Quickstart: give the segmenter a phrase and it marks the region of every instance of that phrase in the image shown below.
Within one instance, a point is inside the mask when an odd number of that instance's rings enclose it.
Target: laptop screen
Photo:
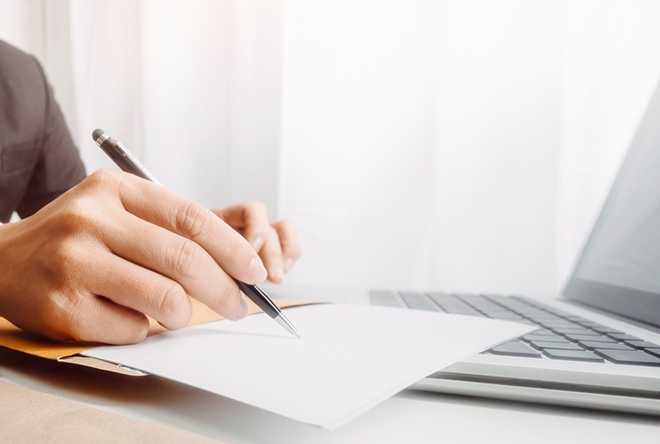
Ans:
[[[567,298],[660,327],[660,85],[658,85],[599,216],[563,293]]]

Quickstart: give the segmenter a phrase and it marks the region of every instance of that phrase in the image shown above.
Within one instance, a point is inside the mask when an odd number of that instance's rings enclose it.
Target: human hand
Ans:
[[[271,282],[280,283],[284,281],[284,274],[289,272],[302,254],[302,243],[297,227],[292,221],[285,219],[270,223],[268,217],[266,206],[262,202],[254,201],[211,210],[243,236],[259,254],[268,272],[268,278]]]
[[[125,173],[101,169],[30,217],[17,222],[0,226],[0,315],[22,329],[60,340],[92,341],[119,344],[140,342],[148,332],[147,314],[169,329],[177,329],[188,324],[192,311],[189,294],[225,317],[234,320],[246,317],[250,306],[231,277],[253,285],[265,280],[267,273],[259,256],[247,241],[209,210],[160,186]]]

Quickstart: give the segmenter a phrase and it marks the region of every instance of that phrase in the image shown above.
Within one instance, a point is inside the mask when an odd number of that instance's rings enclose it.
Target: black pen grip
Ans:
[[[246,284],[238,280],[234,279],[240,290],[249,298],[265,313],[272,318],[275,318],[281,314],[280,310],[278,308],[263,291],[256,286]]]

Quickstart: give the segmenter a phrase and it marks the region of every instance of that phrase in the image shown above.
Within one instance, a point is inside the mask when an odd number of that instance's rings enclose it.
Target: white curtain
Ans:
[[[210,207],[254,198],[266,202],[273,217],[292,217],[302,230],[306,254],[288,278],[291,283],[389,288],[514,293],[555,293],[560,289],[586,236],[660,75],[660,1],[492,1],[246,0],[206,1],[123,0],[0,0],[0,38],[38,56],[45,66],[88,170],[113,166],[93,144],[90,134],[98,126],[125,143],[165,185]]]

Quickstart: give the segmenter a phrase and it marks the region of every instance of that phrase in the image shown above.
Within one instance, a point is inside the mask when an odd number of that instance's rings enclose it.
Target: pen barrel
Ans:
[[[278,308],[263,291],[256,286],[251,286],[235,279],[234,279],[240,290],[249,298],[265,313],[272,318],[275,318],[281,314],[280,310]]]
[[[99,146],[121,170],[158,184],[159,182],[144,167],[120,142],[108,137],[102,143],[96,142]]]

